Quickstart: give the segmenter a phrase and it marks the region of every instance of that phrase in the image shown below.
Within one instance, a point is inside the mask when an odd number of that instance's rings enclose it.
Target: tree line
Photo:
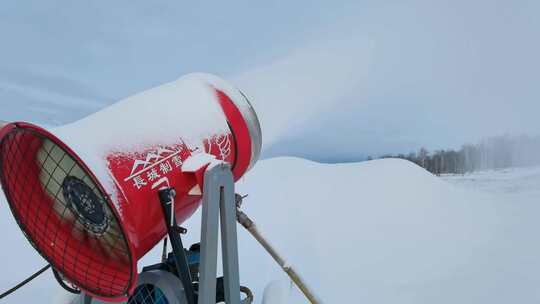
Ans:
[[[476,171],[514,167],[531,166],[540,165],[540,136],[506,136],[487,137],[476,144],[465,144],[459,150],[449,149],[441,149],[430,152],[426,148],[422,148],[418,151],[407,154],[399,154],[395,155],[389,154],[381,156],[380,158],[399,158],[411,161],[424,168],[434,174],[462,174]]]

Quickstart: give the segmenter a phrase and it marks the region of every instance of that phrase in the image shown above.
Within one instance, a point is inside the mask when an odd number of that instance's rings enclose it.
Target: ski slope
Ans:
[[[298,158],[274,158],[261,161],[238,184],[238,192],[250,195],[244,202],[244,208],[274,245],[297,267],[326,303],[532,303],[540,300],[540,247],[536,233],[540,225],[537,220],[540,178],[526,169],[514,169],[512,174],[492,173],[490,180],[507,179],[511,182],[526,175],[537,180],[516,192],[496,192],[463,186],[471,176],[438,178],[407,161],[391,159],[345,164],[320,164]],[[265,295],[266,300],[280,293],[288,299],[285,303],[305,303],[298,291],[290,288],[288,279],[248,233],[239,228],[240,242],[241,282],[255,291],[256,303],[261,303],[265,288],[272,291]],[[0,218],[5,246],[0,255],[4,275],[0,276],[0,289],[4,290],[34,271],[45,263],[27,243],[13,220],[5,202],[1,202]],[[44,303],[68,303],[49,272],[19,292],[6,299],[3,303],[31,303],[39,299]],[[198,213],[184,225],[189,229],[186,245],[197,241],[200,217]],[[156,248],[142,259],[140,265],[159,261],[160,248]],[[495,181],[495,189],[501,188]],[[267,304],[279,303],[268,300]],[[485,178],[483,184],[490,184]]]

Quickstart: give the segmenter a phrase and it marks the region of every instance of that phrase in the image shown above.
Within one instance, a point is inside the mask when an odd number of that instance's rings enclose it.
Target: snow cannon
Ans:
[[[182,223],[192,215],[201,204],[203,193],[204,165],[213,160],[227,165],[235,181],[244,175],[258,160],[261,149],[261,131],[257,116],[245,95],[239,90],[218,77],[205,74],[192,74],[130,97],[78,121],[60,127],[46,128],[24,122],[9,123],[0,130],[0,181],[14,218],[31,244],[52,266],[61,276],[90,296],[107,301],[125,301],[134,291],[138,280],[137,261],[164,238],[168,230],[157,192],[165,186],[175,190],[173,210],[177,222]]]

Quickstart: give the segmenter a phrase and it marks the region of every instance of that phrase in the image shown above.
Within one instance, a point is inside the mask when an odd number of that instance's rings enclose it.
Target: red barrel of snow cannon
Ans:
[[[156,191],[162,186],[174,186],[177,192],[175,211],[179,223],[190,217],[201,204],[200,173],[186,169],[195,163],[216,159],[228,162],[231,166],[235,179],[240,178],[258,159],[261,149],[261,133],[257,116],[244,94],[218,77],[205,74],[191,74],[173,82],[149,90],[121,101],[79,121],[61,127],[46,129],[29,123],[19,122],[7,124],[0,131],[0,180],[11,210],[20,227],[34,248],[59,272],[90,295],[109,301],[124,300],[133,291],[137,280],[137,261],[163,238],[166,232],[162,211]]]

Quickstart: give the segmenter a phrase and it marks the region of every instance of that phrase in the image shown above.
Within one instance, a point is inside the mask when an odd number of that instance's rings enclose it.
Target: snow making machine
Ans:
[[[236,206],[234,182],[244,175],[258,160],[261,149],[261,129],[256,115],[244,93],[217,77],[204,74],[192,74],[175,81],[128,98],[83,119],[61,127],[47,129],[25,122],[8,123],[0,130],[0,180],[12,213],[29,242],[50,264],[60,284],[73,293],[81,291],[81,303],[113,302],[146,303],[249,303],[253,297],[248,288],[240,286],[236,223]],[[187,230],[179,225],[191,216],[202,205],[201,242],[184,249],[181,236]],[[161,241],[165,244],[161,262],[147,266],[139,274],[137,261]],[[222,238],[223,277],[217,278],[218,238],[219,230]],[[173,250],[167,252],[167,242]]]

